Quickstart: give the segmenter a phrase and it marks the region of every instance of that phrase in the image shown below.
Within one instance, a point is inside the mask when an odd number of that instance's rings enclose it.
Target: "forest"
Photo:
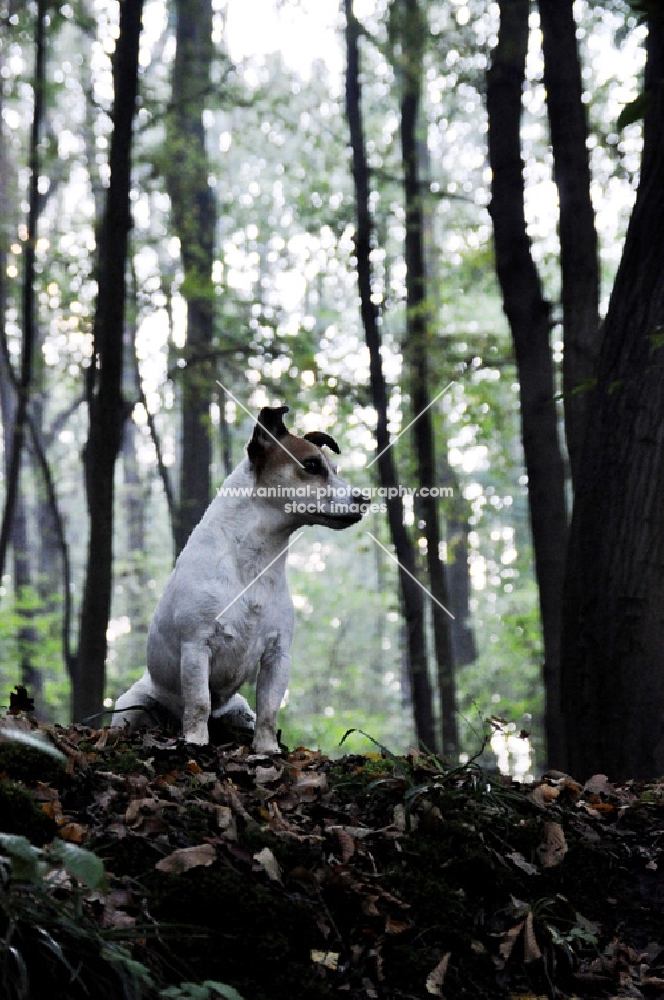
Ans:
[[[0,0],[0,1000],[424,1000],[664,999],[664,94],[664,2],[652,0]],[[259,715],[255,732],[211,715],[214,671],[182,656],[184,686],[204,677],[201,720],[192,740],[183,696],[182,726],[113,727],[114,704],[145,672],[150,621],[177,558],[238,463],[259,482],[269,443],[258,413],[267,414],[277,443],[289,433],[319,471],[329,456],[368,509],[332,532],[326,520],[292,536],[285,556],[295,618],[290,678],[270,740],[259,742],[263,672],[242,690]],[[217,553],[190,547],[184,599],[203,592]],[[234,514],[247,547],[265,555],[266,544],[239,500]],[[247,647],[254,652],[254,598],[247,598]]]
[[[396,753],[416,745],[462,763],[481,749],[489,727],[504,764],[532,777],[549,765],[585,778],[601,770],[615,779],[653,777],[664,769],[664,488],[662,357],[664,347],[662,14],[655,0],[345,0],[343,4],[225,0],[3,0],[0,10],[1,144],[0,155],[0,394],[4,453],[0,555],[0,690],[26,686],[42,721],[96,723],[144,668],[147,626],[174,560],[225,477],[242,458],[260,407],[288,404],[294,430],[332,433],[341,445],[340,472],[375,502],[362,524],[342,534],[311,528],[289,553],[289,573],[297,621],[291,678],[280,720],[284,741],[333,752],[348,728],[364,731]]]

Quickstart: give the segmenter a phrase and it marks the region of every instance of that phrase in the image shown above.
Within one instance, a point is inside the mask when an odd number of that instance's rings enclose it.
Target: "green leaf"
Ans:
[[[43,851],[32,844],[23,835],[0,833],[0,850],[11,859],[11,870],[12,876],[21,880],[34,881],[40,881],[46,869],[43,859]]]
[[[160,991],[159,996],[162,1000],[215,1000],[219,997],[229,1000],[243,1000],[242,996],[231,986],[213,981],[207,980],[200,984],[185,982],[176,987],[170,987]]]
[[[73,844],[56,839],[51,846],[49,853],[62,865],[69,875],[75,878],[93,890],[100,890],[105,888],[106,882],[103,863],[99,857],[92,852]]]
[[[638,95],[636,99],[624,106],[617,120],[616,127],[620,130],[645,118],[652,104],[652,95],[650,91],[645,91]]]

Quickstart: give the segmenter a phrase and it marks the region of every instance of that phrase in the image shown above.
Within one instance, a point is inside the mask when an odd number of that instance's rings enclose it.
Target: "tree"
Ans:
[[[7,464],[7,491],[0,533],[0,578],[3,573],[20,483],[21,462],[28,418],[28,409],[37,336],[34,281],[37,232],[37,223],[39,215],[39,143],[43,122],[45,99],[45,62],[46,56],[45,25],[47,6],[46,0],[38,0],[35,27],[35,64],[33,86],[33,110],[29,159],[30,179],[29,183],[27,237],[25,241],[22,299],[22,341],[20,374],[16,385],[17,393],[9,458]]]
[[[185,354],[186,365],[181,374],[181,420],[180,495],[175,527],[176,550],[181,552],[191,532],[202,516],[210,500],[212,448],[210,429],[210,400],[215,384],[212,360],[214,325],[214,291],[212,276],[217,212],[214,193],[209,182],[211,168],[208,159],[203,115],[210,92],[210,75],[213,52],[211,0],[176,0],[176,53],[173,65],[171,110],[169,116],[167,183],[171,202],[174,227],[180,241],[184,280],[180,290],[187,303],[187,342]]]
[[[647,56],[642,107],[646,107],[641,173],[636,199],[605,322],[596,385],[589,400],[587,430],[574,505],[564,597],[562,691],[569,769],[581,779],[600,770],[616,780],[651,777],[664,771],[664,521],[661,514],[664,491],[664,393],[661,388],[664,359],[664,119],[664,22],[660,4],[647,3],[648,31]]]
[[[424,193],[419,160],[420,105],[423,73],[423,54],[427,23],[419,0],[393,0],[390,14],[399,26],[393,29],[393,43],[398,39],[401,50],[398,65],[401,89],[400,114],[406,224],[405,249],[407,296],[405,354],[414,421],[412,430],[419,487],[429,488],[435,481],[435,447],[431,409],[429,363],[431,344],[430,318],[431,310],[427,297],[424,239]],[[447,755],[454,756],[458,749],[454,668],[449,614],[444,609],[449,607],[445,569],[440,557],[440,531],[437,499],[428,492],[418,500],[418,507],[425,524],[427,546],[426,555],[428,578],[432,596],[433,633],[440,702],[441,730],[440,746]]]
[[[561,765],[563,750],[563,735],[560,704],[560,638],[563,576],[567,532],[564,467],[559,442],[554,387],[553,361],[549,341],[550,333],[549,304],[545,301],[526,228],[523,167],[520,142],[521,100],[528,40],[529,0],[500,0],[500,31],[488,73],[486,98],[489,123],[489,159],[493,175],[490,211],[493,222],[496,268],[515,349],[520,388],[522,436],[528,482],[530,515],[541,612],[544,649],[544,679],[546,698],[546,737],[549,763]]]
[[[563,334],[564,343],[563,376],[565,431],[573,482],[577,479],[586,424],[588,392],[594,379],[600,340],[599,309],[599,253],[592,201],[586,108],[582,99],[582,78],[572,0],[539,0],[544,60],[544,80],[554,162],[554,177],[559,197],[560,262],[562,279]]]
[[[377,416],[376,436],[377,462],[381,486],[394,492],[391,497],[388,491],[387,507],[390,531],[399,563],[399,577],[403,610],[406,626],[408,665],[416,732],[419,741],[430,749],[436,746],[431,692],[428,671],[424,617],[423,593],[417,581],[413,546],[403,521],[403,506],[397,490],[397,478],[389,436],[387,416],[387,390],[382,366],[380,326],[377,308],[372,299],[372,276],[371,253],[373,236],[369,197],[370,189],[362,116],[360,73],[359,25],[354,15],[352,0],[345,0],[347,61],[346,72],[346,111],[351,141],[353,174],[356,204],[356,224],[354,238],[362,321],[370,357],[370,381],[372,400]]]
[[[120,26],[113,61],[114,97],[113,126],[109,158],[110,178],[99,240],[97,274],[98,291],[94,325],[94,359],[88,371],[87,398],[89,414],[89,428],[84,457],[86,493],[89,516],[89,535],[86,575],[81,611],[78,651],[71,668],[73,717],[77,721],[100,711],[103,701],[107,644],[107,628],[111,606],[113,569],[114,483],[115,464],[121,445],[123,427],[127,412],[122,393],[123,345],[128,237],[131,226],[130,203],[132,131],[138,90],[138,60],[143,0],[123,0],[120,6]]]

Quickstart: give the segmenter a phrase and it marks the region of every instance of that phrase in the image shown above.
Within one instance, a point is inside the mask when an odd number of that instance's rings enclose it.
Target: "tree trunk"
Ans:
[[[405,249],[407,298],[405,356],[408,367],[413,423],[412,430],[416,459],[418,488],[426,487],[428,495],[418,497],[418,510],[425,522],[427,571],[433,600],[431,604],[440,707],[440,738],[438,742],[445,755],[454,756],[458,749],[455,682],[450,623],[449,604],[444,566],[440,557],[440,536],[437,501],[428,491],[435,482],[435,450],[429,392],[429,306],[427,300],[425,265],[423,192],[420,184],[418,126],[422,73],[422,48],[426,26],[418,0],[403,0],[402,21],[401,88],[401,136],[406,224]]]
[[[664,361],[664,104],[664,22],[657,6],[650,7],[645,89],[650,101],[644,128],[644,146],[639,187],[605,323],[597,384],[590,401],[589,420],[574,507],[565,591],[563,647],[563,697],[570,770],[581,779],[601,770],[614,780],[655,777],[664,771],[664,522],[661,503],[664,492],[664,393],[661,386]]]
[[[564,741],[560,700],[560,638],[562,591],[567,530],[564,485],[564,469],[558,436],[548,304],[544,299],[527,232],[524,209],[524,181],[520,142],[521,100],[528,40],[529,0],[500,0],[500,30],[487,81],[487,107],[489,123],[489,156],[493,177],[490,212],[493,220],[496,268],[515,348],[520,388],[522,436],[529,487],[529,505],[543,634],[547,749],[549,766],[564,767]]]
[[[559,196],[559,230],[561,262],[564,348],[563,375],[565,430],[573,483],[577,480],[585,431],[589,393],[595,374],[600,341],[599,308],[599,265],[598,242],[591,196],[591,177],[587,142],[588,128],[585,106],[582,100],[582,80],[572,0],[539,0],[539,7],[544,57],[544,79],[554,163],[554,177]]]
[[[181,292],[187,303],[187,327],[186,366],[182,372],[182,442],[180,466],[180,495],[175,527],[176,551],[181,551],[193,529],[201,518],[210,500],[212,455],[210,405],[216,386],[212,359],[214,328],[214,289],[211,277],[215,244],[216,212],[215,197],[208,180],[211,170],[207,155],[203,114],[210,87],[210,73],[213,54],[211,0],[176,0],[176,51],[172,79],[172,111],[169,117],[169,161],[173,167],[166,173],[174,226],[180,241],[184,278]]]
[[[111,607],[113,559],[113,513],[115,464],[120,449],[125,410],[122,389],[124,312],[126,295],[125,278],[129,231],[131,226],[130,205],[132,130],[138,88],[138,58],[143,0],[123,0],[120,9],[120,29],[113,62],[114,88],[114,124],[110,152],[110,183],[106,197],[105,213],[100,235],[97,279],[98,292],[94,326],[94,354],[88,386],[89,428],[85,452],[85,477],[90,526],[86,575],[81,612],[78,653],[73,668],[73,718],[78,721],[101,711],[103,700],[107,646],[106,633]]]
[[[45,70],[46,54],[45,25],[48,0],[38,0],[36,12],[35,33],[35,64],[33,80],[33,115],[30,138],[27,236],[24,247],[24,266],[22,296],[22,344],[20,373],[17,385],[17,399],[10,454],[7,463],[7,486],[4,511],[0,531],[0,580],[3,574],[15,507],[19,491],[21,464],[28,414],[28,407],[32,376],[35,344],[37,336],[35,311],[36,301],[34,290],[35,273],[36,233],[39,214],[39,141],[43,122],[45,102]]]
[[[377,414],[376,436],[378,455],[377,463],[381,486],[396,490],[397,478],[389,437],[387,419],[387,392],[380,353],[381,339],[377,309],[372,300],[372,269],[370,257],[372,242],[372,224],[369,205],[369,178],[361,110],[359,39],[359,25],[353,13],[352,0],[345,0],[347,57],[346,80],[346,111],[351,141],[357,219],[355,239],[361,314],[370,360],[370,382],[373,404]],[[389,526],[399,565],[399,575],[403,613],[406,624],[406,641],[408,653],[408,671],[411,688],[416,735],[419,742],[429,748],[435,747],[435,732],[432,707],[432,698],[428,672],[424,616],[423,593],[415,577],[416,566],[413,547],[404,524],[402,499],[395,495],[387,499]]]

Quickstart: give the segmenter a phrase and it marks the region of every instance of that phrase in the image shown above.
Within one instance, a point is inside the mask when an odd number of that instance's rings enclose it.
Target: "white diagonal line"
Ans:
[[[255,576],[252,580],[214,619],[218,621],[229,608],[263,575],[289,548],[291,544],[299,538],[305,532],[301,532],[289,540],[288,544],[278,554],[262,571]]]
[[[389,444],[379,452],[365,468],[368,469],[388,450],[392,447],[407,430],[455,383],[455,380],[453,380],[424,407],[410,422],[407,426],[403,428]]]
[[[271,433],[233,394],[230,390],[225,387],[218,379],[216,382],[233,401],[266,433],[277,444],[302,468],[304,468],[303,464]]]
[[[416,583],[453,621],[456,617],[439,601],[435,598],[425,586],[408,570],[404,566],[370,531],[366,532],[379,547]]]

